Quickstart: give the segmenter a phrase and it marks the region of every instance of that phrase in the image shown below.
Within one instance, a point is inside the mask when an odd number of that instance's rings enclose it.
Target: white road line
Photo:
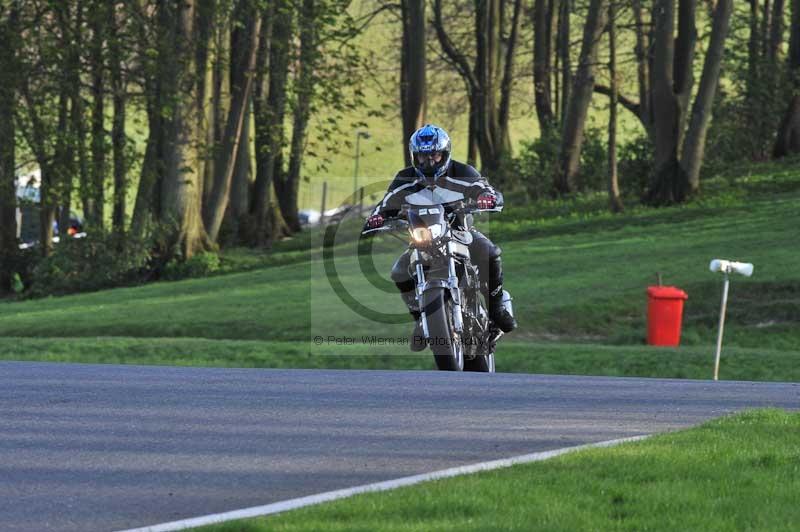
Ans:
[[[438,471],[353,487],[277,502],[270,504],[192,518],[127,530],[120,532],[169,532],[235,520],[269,515],[344,498],[363,493],[385,491],[416,484],[423,482],[509,467],[514,465],[542,461],[572,452],[588,449],[610,447],[629,442],[640,441],[652,435],[643,435],[552,450],[446,469]]]

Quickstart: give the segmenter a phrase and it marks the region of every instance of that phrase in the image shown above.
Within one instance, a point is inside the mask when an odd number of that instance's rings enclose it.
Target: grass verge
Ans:
[[[339,501],[273,516],[200,528],[203,532],[243,532],[324,530],[368,531],[421,530],[702,530],[706,531],[751,530],[770,531],[795,530],[800,517],[797,495],[800,491],[800,414],[774,410],[758,410],[722,418],[691,429],[612,448],[587,450],[546,461],[478,474],[435,481],[383,493],[365,494]]]
[[[379,346],[364,344],[345,346],[294,342],[181,338],[142,338],[120,337],[76,338],[18,338],[0,338],[0,360],[192,366],[325,369],[379,369],[432,370],[434,366],[431,353],[411,354],[405,346]],[[564,374],[633,377],[709,379],[712,371],[713,350],[703,347],[659,348],[644,346],[614,346],[590,344],[566,344],[504,341],[497,354],[497,371],[515,373]],[[720,375],[724,380],[800,381],[800,353],[776,350],[731,347],[724,349]]]

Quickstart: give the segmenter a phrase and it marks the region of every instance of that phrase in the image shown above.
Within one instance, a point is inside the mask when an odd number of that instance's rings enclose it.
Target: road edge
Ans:
[[[387,491],[428,481],[441,479],[510,467],[515,465],[542,461],[566,454],[587,449],[612,447],[620,444],[644,440],[653,435],[647,434],[533,453],[450,468],[442,470],[326,492],[272,503],[265,505],[235,510],[120,531],[121,532],[169,532],[176,531],[235,520],[265,516],[345,498],[364,493]]]

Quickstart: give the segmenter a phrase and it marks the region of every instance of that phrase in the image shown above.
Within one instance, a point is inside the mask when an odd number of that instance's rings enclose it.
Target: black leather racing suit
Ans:
[[[469,246],[472,262],[478,266],[482,290],[489,307],[490,316],[496,316],[502,307],[502,288],[503,278],[501,256],[501,249],[482,233],[472,228],[473,241]],[[468,199],[476,200],[481,194],[491,194],[496,196],[498,205],[503,205],[502,195],[494,189],[480,173],[472,166],[453,160],[450,164],[447,172],[436,180],[436,186],[462,193]],[[386,218],[397,216],[407,196],[425,188],[425,182],[418,177],[414,167],[409,167],[398,172],[380,203],[379,202],[370,215],[380,214]],[[400,291],[404,301],[415,319],[419,318],[414,292],[415,286],[409,272],[410,253],[407,249],[396,261],[391,272],[391,277]]]

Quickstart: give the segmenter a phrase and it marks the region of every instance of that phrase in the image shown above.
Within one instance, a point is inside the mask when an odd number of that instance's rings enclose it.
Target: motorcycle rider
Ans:
[[[386,218],[397,216],[404,202],[405,197],[429,186],[434,186],[462,193],[467,198],[475,201],[479,209],[491,209],[503,204],[503,198],[474,167],[451,159],[451,142],[447,133],[441,128],[427,123],[412,134],[409,143],[412,166],[399,171],[390,185],[386,194],[367,219],[364,229],[374,229],[382,226]],[[475,228],[471,229],[473,239],[469,247],[473,264],[478,265],[481,289],[488,306],[489,316],[496,326],[506,333],[517,327],[515,319],[503,306],[501,249]],[[415,293],[415,284],[409,273],[410,253],[407,249],[396,261],[391,272],[391,277],[397,287],[415,322],[411,345],[412,351],[422,351],[425,347],[419,309]]]

